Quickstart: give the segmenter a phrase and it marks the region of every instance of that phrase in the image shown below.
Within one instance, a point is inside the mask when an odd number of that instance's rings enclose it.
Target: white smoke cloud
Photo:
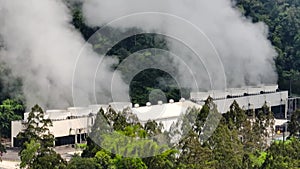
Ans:
[[[210,86],[208,72],[215,82],[214,88],[223,83],[222,72],[219,59],[214,57],[216,53],[205,36],[207,36],[215,46],[220,56],[221,61],[224,65],[228,86],[233,87],[251,84],[276,83],[277,79],[273,58],[277,55],[267,38],[267,27],[262,23],[253,24],[250,20],[246,19],[234,8],[229,0],[210,1],[198,0],[183,1],[177,0],[153,0],[149,1],[143,0],[89,0],[83,1],[83,12],[88,24],[92,26],[101,26],[119,18],[124,18],[109,25],[119,28],[139,27],[148,32],[155,32],[169,35],[180,40],[187,46],[182,48],[182,44],[171,40],[168,44],[171,52],[181,57],[171,63],[178,67],[181,83],[190,83],[195,77],[200,88],[206,88]],[[1,52],[1,60],[6,62],[16,76],[22,77],[24,86],[23,87],[28,106],[38,103],[43,106],[54,108],[64,108],[69,105],[84,106],[94,102],[94,81],[101,95],[101,102],[110,99],[105,95],[111,91],[110,79],[114,77],[115,90],[117,94],[118,101],[128,101],[128,88],[121,79],[120,74],[115,75],[109,70],[111,65],[117,61],[109,58],[101,60],[102,56],[99,56],[92,51],[91,45],[86,44],[79,32],[70,24],[71,20],[70,12],[64,3],[58,0],[29,0],[25,1],[11,0],[0,0],[0,35],[4,48]],[[101,76],[94,76],[99,60],[107,62],[96,71],[101,72]],[[139,12],[145,13],[132,17],[125,17]],[[200,28],[205,34],[201,34],[194,26]],[[177,16],[184,19],[171,20]],[[187,75],[191,70],[195,76]],[[195,60],[200,55],[201,61]],[[197,53],[191,53],[191,48]],[[157,12],[148,14],[144,12]],[[74,81],[72,82],[73,75],[75,75]],[[81,58],[77,58],[80,53]],[[185,69],[188,65],[189,70]]]
[[[186,43],[190,47],[197,51],[197,54],[202,56],[202,62],[209,70],[212,79],[216,83],[211,87],[222,88],[219,84],[224,81],[220,64],[220,60],[212,58],[215,54],[212,47],[208,44],[208,40],[191,26],[189,22],[203,31],[207,37],[211,40],[219,54],[225,70],[226,78],[228,87],[238,87],[246,85],[255,85],[277,83],[277,75],[275,70],[273,58],[277,55],[276,52],[267,38],[268,28],[264,23],[254,23],[250,20],[245,18],[238,10],[233,8],[233,3],[229,0],[220,0],[216,1],[206,0],[192,0],[188,1],[178,0],[125,0],[89,0],[83,1],[83,10],[85,18],[88,24],[92,26],[102,26],[115,20],[110,26],[121,28],[139,27],[148,32],[157,32],[175,36]],[[204,66],[200,67],[201,63],[195,61],[193,54],[188,50],[182,50],[182,44],[171,42],[169,44],[171,52],[180,53],[184,62],[195,72],[198,81],[203,88],[209,88],[207,82],[209,79],[204,71],[203,73]],[[165,13],[177,16],[187,21],[171,20],[169,16],[160,13]],[[185,76],[186,71],[182,70],[178,72],[180,73],[183,81],[190,82],[193,81]],[[178,69],[185,67],[178,61]],[[144,12],[157,12],[148,15]],[[141,13],[137,16],[131,16],[136,14]]]
[[[71,16],[67,7],[62,1],[54,0],[28,0],[24,1],[14,0],[0,0],[0,37],[2,38],[4,48],[1,53],[1,60],[5,61],[16,76],[22,77],[24,86],[23,88],[27,103],[28,108],[34,104],[39,104],[45,107],[56,108],[64,108],[73,104],[74,101],[75,106],[86,106],[87,104],[94,103],[93,98],[93,84],[96,67],[101,58],[92,51],[91,46],[87,45],[81,50],[85,42],[80,34],[71,24]],[[111,78],[112,74],[107,67],[102,67],[98,70],[107,76],[103,77],[101,82],[105,84],[105,79]],[[109,86],[102,84],[103,88],[109,90]],[[81,51],[81,56],[76,63],[76,60]],[[123,87],[122,82],[120,79],[120,87]],[[108,60],[108,63],[113,63],[113,60]],[[75,77],[72,83],[73,72]],[[72,85],[74,87],[72,92]]]

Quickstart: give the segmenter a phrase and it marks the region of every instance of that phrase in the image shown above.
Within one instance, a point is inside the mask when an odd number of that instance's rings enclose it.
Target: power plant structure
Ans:
[[[229,109],[234,100],[238,103],[241,108],[245,110],[250,110],[259,111],[261,107],[265,104],[269,107],[274,114],[275,120],[275,125],[282,125],[287,122],[288,114],[288,103],[289,105],[288,91],[279,91],[278,85],[271,85],[267,86],[255,87],[233,88],[224,91],[215,90],[204,92],[192,92],[189,99],[182,98],[179,102],[175,102],[171,98],[167,104],[159,100],[157,105],[151,105],[150,101],[145,106],[141,106],[127,102],[113,102],[108,104],[98,105],[91,105],[87,107],[70,107],[65,110],[49,110],[45,111],[45,118],[52,119],[53,126],[48,128],[55,137],[55,144],[56,146],[80,143],[84,141],[90,132],[96,118],[96,115],[101,107],[105,112],[110,105],[115,111],[121,111],[125,108],[131,109],[134,114],[136,114],[139,119],[141,124],[145,123],[149,120],[154,120],[158,123],[162,123],[164,127],[164,130],[169,130],[172,124],[176,122],[180,116],[186,112],[189,107],[201,108],[208,97],[211,97],[216,105],[220,113],[226,113]],[[23,120],[11,122],[11,146],[14,147],[19,146],[19,142],[17,138],[18,133],[24,129],[27,118],[28,118],[29,112],[25,112]]]

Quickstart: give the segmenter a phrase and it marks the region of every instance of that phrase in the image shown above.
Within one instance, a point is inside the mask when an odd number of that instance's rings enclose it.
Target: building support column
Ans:
[[[14,124],[13,126],[13,121],[11,121],[11,147],[14,147],[14,140],[13,136],[14,126],[13,128]]]
[[[75,129],[75,144],[77,144],[77,129]]]

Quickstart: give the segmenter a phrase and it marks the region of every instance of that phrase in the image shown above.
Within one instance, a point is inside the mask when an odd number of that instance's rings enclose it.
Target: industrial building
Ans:
[[[255,87],[233,88],[228,89],[225,91],[220,91],[214,90],[206,92],[192,92],[190,98],[193,101],[199,104],[204,104],[204,102],[207,98],[209,96],[213,98],[215,104],[217,105],[219,112],[224,113],[228,111],[231,104],[236,100],[240,107],[246,110],[254,110],[258,111],[265,103],[270,107],[276,119],[287,119],[288,101],[288,91],[278,91],[278,85],[268,85],[270,86]]]
[[[45,118],[51,119],[53,123],[53,126],[49,128],[51,133],[56,137],[55,146],[70,144],[74,144],[82,142],[87,136],[95,120],[97,113],[101,107],[105,110],[110,106],[117,111],[121,111],[125,108],[130,108],[137,116],[142,124],[146,123],[149,119],[154,120],[164,125],[164,129],[168,130],[173,123],[177,121],[178,117],[185,112],[190,107],[201,108],[205,101],[209,96],[212,97],[220,113],[224,113],[228,111],[230,106],[234,100],[245,110],[253,110],[257,111],[266,103],[274,113],[276,125],[281,125],[286,122],[288,106],[288,91],[278,91],[278,85],[272,85],[268,86],[256,87],[234,88],[223,91],[218,91],[216,90],[204,92],[194,92],[190,94],[190,99],[186,100],[182,98],[178,103],[171,99],[168,103],[162,103],[160,100],[157,105],[152,105],[148,102],[145,106],[140,106],[137,104],[133,105],[127,102],[115,102],[105,105],[91,105],[87,107],[71,107],[66,110],[47,110],[45,113]],[[29,113],[24,113],[24,120],[11,122],[11,146],[18,146],[18,142],[16,138],[17,135],[23,128]]]

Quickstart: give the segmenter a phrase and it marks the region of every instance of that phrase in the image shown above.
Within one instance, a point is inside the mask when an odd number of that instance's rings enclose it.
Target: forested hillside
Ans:
[[[278,83],[281,90],[289,90],[294,95],[300,94],[300,12],[300,1],[296,0],[238,0],[233,2],[239,10],[248,18],[249,18],[254,22],[263,22],[267,24],[269,28],[269,39],[279,55],[275,59],[277,74],[278,72]],[[149,70],[141,72],[131,83],[130,86],[131,91],[130,95],[133,102],[143,104],[147,101],[149,92],[156,88],[162,89],[165,92],[168,99],[173,98],[177,101],[182,94],[187,97],[188,89],[186,93],[180,93],[176,83],[172,83],[168,86],[159,86],[154,84],[160,84],[154,79],[162,78],[171,79],[168,75],[161,71],[157,70]],[[165,37],[153,34],[146,34],[127,38],[114,47],[107,55],[116,55],[120,58],[120,62],[129,55],[139,50],[147,48],[156,48],[167,49]],[[80,3],[73,10],[74,19],[73,22],[76,28],[80,30],[85,38],[87,38],[93,34],[98,28],[91,28],[85,25],[80,9]]]
[[[292,94],[300,94],[300,51],[300,0],[237,0],[237,5],[246,17],[252,18],[253,22],[257,22],[261,21],[266,23],[269,27],[269,38],[276,49],[278,53],[278,57],[276,59],[276,66],[279,77],[278,82],[280,86],[280,89],[290,89],[291,85]]]
[[[44,119],[44,110],[37,105],[32,108],[27,123],[24,123],[25,129],[18,135],[24,142],[20,152],[22,168],[67,168],[74,169],[89,168],[93,169],[112,168],[122,168],[179,169],[183,168],[208,169],[212,168],[221,169],[287,169],[300,167],[300,149],[299,132],[300,110],[296,111],[292,116],[288,127],[290,132],[289,141],[273,141],[267,146],[268,135],[272,135],[276,131],[267,129],[274,125],[274,117],[266,103],[259,112],[247,111],[243,110],[236,102],[232,103],[229,111],[221,116],[217,111],[212,99],[209,97],[201,109],[191,108],[186,112],[186,116],[181,116],[181,124],[172,124],[172,131],[163,131],[163,126],[154,121],[149,121],[144,125],[140,124],[136,116],[128,110],[117,112],[110,107],[105,114],[102,109],[98,112],[93,131],[87,139],[87,144],[81,145],[83,152],[81,156],[75,155],[68,163],[53,150],[54,136],[48,131],[53,121]],[[265,22],[269,27],[269,38],[279,55],[275,58],[276,68],[279,77],[278,82],[281,89],[288,89],[295,95],[300,95],[300,0],[237,0],[233,2],[246,18],[251,18],[253,22]],[[11,69],[4,63],[0,63],[0,138],[10,138],[10,121],[22,119],[26,103],[22,90],[22,79],[13,74]],[[188,97],[189,89],[179,89],[178,85],[174,79],[167,73],[157,69],[148,69],[141,72],[130,82],[130,95],[133,103],[145,104],[148,100],[149,93],[157,88],[163,91],[168,99],[179,100],[181,96]],[[167,36],[153,34],[138,34],[138,35],[124,39],[105,54],[109,56],[118,58],[120,62],[131,54],[142,49],[155,48],[168,50]],[[86,41],[100,28],[86,26],[82,12],[81,3],[73,4],[68,6],[72,13],[72,24],[80,32]],[[216,113],[212,115],[220,116],[221,120],[211,137],[204,141],[202,132],[205,127],[205,121],[211,110]],[[111,44],[108,37],[99,35],[91,46],[97,53],[104,54],[102,44],[107,45]],[[172,143],[173,136],[180,133],[179,142]],[[157,142],[146,140],[160,134],[163,138],[155,138]],[[147,59],[150,53],[144,52],[139,59]],[[0,142],[0,154],[5,152],[5,148]],[[106,150],[99,146],[99,142],[108,145]],[[114,29],[113,34],[117,37],[120,30]],[[181,132],[185,126],[190,130]],[[135,27],[126,31],[137,31]],[[163,146],[156,143],[160,141],[164,142]],[[116,69],[117,65],[113,65],[110,69]],[[127,68],[119,69],[125,72]],[[127,78],[125,73],[124,78],[125,83]],[[151,101],[157,104],[157,99]]]
[[[300,0],[236,0],[236,6],[246,17],[250,18],[255,22],[265,22],[269,27],[269,38],[278,52],[278,56],[275,58],[277,71],[279,77],[278,81],[280,89],[285,90],[291,90],[293,95],[300,95]],[[155,69],[148,69],[138,74],[130,83],[130,95],[133,103],[145,104],[149,99],[148,94],[155,89],[161,89],[165,94],[167,99],[171,99],[179,100],[181,96],[188,97],[189,89],[184,90],[179,90],[178,86],[168,73]],[[165,36],[153,34],[143,34],[125,39],[111,49],[107,54],[118,56],[120,62],[125,58],[131,54],[142,49],[150,48],[167,49]],[[22,79],[12,74],[12,70],[4,63],[0,63],[0,101],[7,99],[13,99],[20,103],[25,103],[22,91]],[[72,12],[73,19],[72,23],[81,33],[83,37],[87,40],[100,28],[96,27],[90,27],[85,24],[81,9],[81,3],[69,5]],[[99,42],[111,43],[104,37],[100,37]],[[96,44],[94,46],[96,51],[101,53],[101,47]],[[119,30],[115,30],[116,37]],[[160,81],[169,82],[163,84]],[[134,29],[130,29],[129,31],[134,31]]]
[[[279,54],[275,60],[279,78],[278,81],[280,89],[285,90],[291,90],[294,95],[300,95],[300,0],[236,0],[236,6],[246,17],[250,18],[255,22],[265,22],[269,27],[269,38]],[[161,89],[165,94],[167,99],[171,99],[179,100],[181,96],[188,97],[189,90],[188,89],[183,93],[181,93],[176,83],[169,74],[160,70],[152,69],[148,69],[138,74],[130,83],[130,95],[133,103],[145,104],[149,99],[148,94],[155,89]],[[137,51],[148,48],[167,49],[165,36],[152,34],[142,34],[125,39],[111,49],[107,54],[119,56],[120,62],[129,55]],[[18,103],[25,104],[22,89],[22,79],[13,74],[9,67],[4,63],[0,63],[0,102],[7,99],[11,99]],[[80,31],[83,37],[87,40],[100,28],[96,27],[93,28],[86,25],[81,10],[81,3],[69,5],[72,12],[73,18],[72,24]],[[93,45],[96,51],[101,53],[101,46]],[[17,117],[12,116],[8,121],[21,118],[19,112]],[[106,41],[105,37],[99,37],[99,43]],[[164,84],[160,83],[162,81],[169,82]],[[119,30],[115,30],[116,37]],[[4,115],[0,113],[2,119]],[[135,31],[133,29],[127,31]],[[109,41],[104,43],[110,43]]]
[[[278,83],[281,90],[291,90],[294,95],[300,95],[300,8],[298,0],[238,0],[233,2],[239,10],[247,17],[250,18],[255,22],[263,22],[267,24],[269,28],[269,38],[275,48],[276,48],[278,55],[275,59],[276,67],[279,76]],[[181,96],[188,97],[189,89],[184,90],[179,90],[178,85],[171,77],[169,74],[160,70],[150,69],[138,74],[130,83],[130,95],[133,103],[145,104],[148,100],[148,96],[151,91],[155,89],[161,89],[166,95],[167,99],[171,99],[179,100]],[[140,50],[150,48],[167,49],[166,38],[165,36],[153,34],[141,34],[123,40],[111,49],[107,54],[118,56],[120,62],[129,55]],[[22,81],[19,77],[12,76],[11,71],[5,64],[1,64],[0,75],[1,73],[0,86],[0,100],[3,100],[7,98],[22,100]],[[73,3],[68,7],[72,10],[73,19],[72,23],[81,33],[87,41],[100,27],[90,27],[86,25],[83,16],[80,3]],[[105,43],[110,44],[109,40],[104,37],[100,37],[99,42],[95,42],[94,47],[96,51],[101,53],[101,46],[97,46],[97,43],[101,44]],[[160,83],[160,81],[167,81],[170,83],[164,84]],[[117,37],[119,30],[114,30]],[[136,31],[133,29],[127,31]]]

